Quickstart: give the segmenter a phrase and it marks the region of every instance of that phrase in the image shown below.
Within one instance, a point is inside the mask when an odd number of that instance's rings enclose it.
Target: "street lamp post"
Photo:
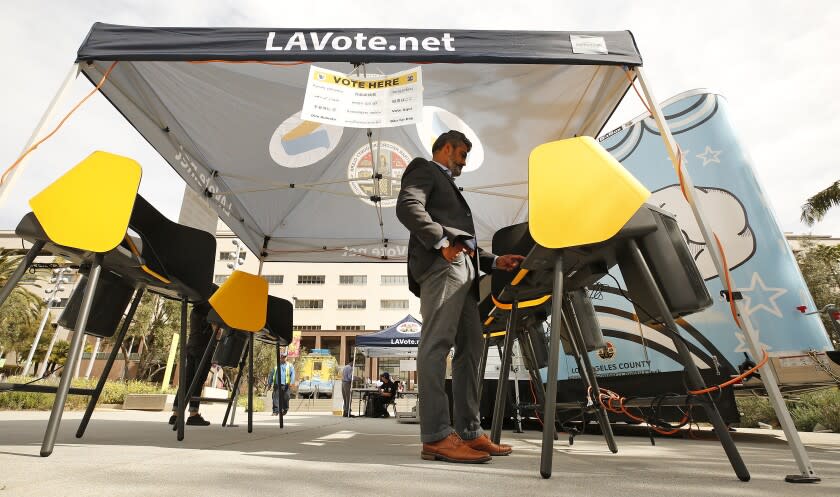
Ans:
[[[55,284],[52,287],[45,290],[47,296],[45,299],[47,307],[38,329],[24,366],[22,375],[27,376],[36,350],[47,322],[49,320],[51,304],[60,302],[60,297],[56,296],[65,289],[61,285],[69,282],[69,279],[64,276],[65,272],[69,272],[69,268],[58,268],[53,270],[53,275],[48,282]]]

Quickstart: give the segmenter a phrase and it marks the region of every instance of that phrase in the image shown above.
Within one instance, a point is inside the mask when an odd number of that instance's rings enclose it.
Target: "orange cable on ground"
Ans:
[[[769,356],[766,350],[763,350],[763,357],[755,366],[746,371],[719,385],[712,386],[701,390],[688,391],[689,394],[695,395],[699,395],[722,389],[739,382],[757,371],[769,360]]]
[[[0,186],[4,185],[8,175],[21,163],[26,156],[37,148],[41,144],[54,135],[58,130],[77,109],[89,98],[97,91],[101,88],[118,62],[114,61],[105,73],[99,83],[82,99],[72,108],[52,131],[43,138],[39,140],[22,153],[14,163],[6,169],[0,178]]]

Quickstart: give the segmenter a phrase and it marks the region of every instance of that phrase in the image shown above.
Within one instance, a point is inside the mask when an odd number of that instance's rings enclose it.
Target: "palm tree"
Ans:
[[[31,342],[38,322],[44,311],[44,303],[41,298],[29,290],[21,286],[17,286],[0,308],[0,350],[0,355],[12,350],[16,351]],[[6,284],[20,262],[21,256],[15,256],[8,250],[0,249],[0,288]]]
[[[828,211],[833,207],[840,205],[840,179],[824,190],[809,198],[802,207],[801,219],[806,225],[811,226],[816,222],[821,220]]]

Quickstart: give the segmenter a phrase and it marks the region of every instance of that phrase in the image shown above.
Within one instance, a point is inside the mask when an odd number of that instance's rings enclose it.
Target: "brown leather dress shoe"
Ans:
[[[475,450],[485,452],[493,456],[504,456],[509,455],[512,451],[512,446],[504,444],[494,444],[485,433],[480,436],[471,440],[463,440],[463,443]]]
[[[482,463],[492,460],[491,456],[486,452],[472,449],[454,432],[445,438],[436,442],[423,444],[421,455],[422,459],[429,460],[440,460],[455,463]]]

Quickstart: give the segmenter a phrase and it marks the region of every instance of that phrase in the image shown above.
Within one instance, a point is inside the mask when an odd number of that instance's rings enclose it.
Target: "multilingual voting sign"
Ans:
[[[365,76],[349,75],[317,67],[311,65],[308,79],[301,119],[320,123],[353,128],[370,128],[393,127],[413,124],[422,119],[423,98],[420,67],[389,75],[371,75]]]

